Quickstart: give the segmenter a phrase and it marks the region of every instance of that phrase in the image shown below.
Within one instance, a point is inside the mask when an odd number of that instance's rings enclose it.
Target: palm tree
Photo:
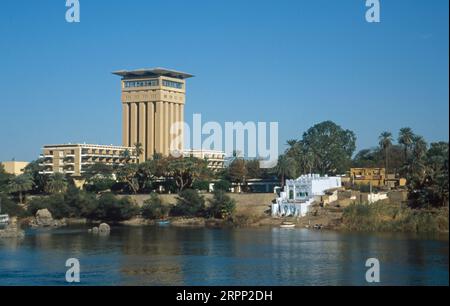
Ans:
[[[19,201],[21,205],[23,202],[23,193],[32,190],[34,184],[33,180],[31,176],[27,174],[21,174],[23,175],[16,176],[11,179],[8,184],[8,189],[9,193],[18,193],[19,195]]]
[[[292,158],[285,155],[280,155],[278,159],[278,161],[277,165],[275,169],[278,176],[280,176],[281,182],[281,186],[283,189],[285,181],[285,176],[290,177],[294,174],[295,168],[295,160]]]
[[[64,174],[56,172],[57,173],[52,174],[46,184],[45,188],[46,192],[53,194],[65,192],[67,189],[68,184]]]
[[[381,134],[379,137],[379,142],[380,148],[384,151],[385,157],[385,164],[386,174],[388,174],[388,162],[389,148],[391,147],[393,139],[392,137],[392,133],[385,131],[381,133]]]
[[[412,145],[414,136],[415,136],[411,128],[407,127],[400,129],[398,139],[398,143],[404,146],[404,159],[406,164],[408,157],[408,150],[410,147]]]
[[[144,152],[142,143],[138,142],[137,142],[135,143],[134,144],[134,152],[136,157],[138,161],[139,164],[139,161],[140,163],[139,158],[143,153]]]
[[[129,149],[124,149],[126,150],[122,151],[120,155],[121,155],[121,157],[125,159],[125,163],[128,163],[129,159],[130,161],[131,154]]]

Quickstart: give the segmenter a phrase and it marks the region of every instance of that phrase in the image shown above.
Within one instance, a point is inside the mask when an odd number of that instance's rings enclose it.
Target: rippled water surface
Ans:
[[[78,258],[81,265],[81,285],[365,285],[365,263],[368,258],[378,258],[381,264],[381,285],[449,285],[448,260],[448,237],[424,237],[401,234],[348,234],[333,232],[275,228],[253,229],[203,229],[149,226],[145,227],[113,227],[111,235],[107,237],[94,236],[88,233],[86,228],[72,227],[54,230],[29,230],[24,240],[0,240],[0,285],[65,285],[66,262],[67,258]]]

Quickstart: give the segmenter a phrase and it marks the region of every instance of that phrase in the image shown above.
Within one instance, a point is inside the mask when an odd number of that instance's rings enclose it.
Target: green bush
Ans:
[[[209,186],[210,182],[206,180],[196,180],[192,185],[192,189],[203,191],[209,191]]]
[[[51,213],[53,218],[57,219],[61,219],[65,217],[70,217],[74,215],[74,209],[67,205],[64,199],[64,194],[55,194],[50,196],[36,197],[32,199],[28,205],[27,209],[30,214],[34,216],[38,210],[44,209],[48,209]]]
[[[235,210],[236,204],[235,200],[230,198],[223,190],[216,190],[214,193],[213,198],[209,200],[210,206],[208,210],[208,215],[211,217],[223,219],[229,219],[233,214]]]
[[[151,197],[145,201],[141,209],[141,214],[144,218],[149,219],[162,219],[168,216],[170,209],[168,206],[164,205],[163,204],[160,198],[157,194],[153,193],[149,196]]]
[[[128,220],[137,215],[139,211],[138,207],[135,205],[129,197],[117,198],[114,194],[110,193],[104,193],[98,200],[98,204],[96,208],[89,217],[92,219],[106,221],[119,221]]]
[[[221,180],[219,181],[214,183],[214,190],[221,190],[227,192],[229,191],[231,187],[231,183],[229,181],[225,180]]]
[[[171,211],[171,214],[175,216],[191,216],[189,217],[198,216],[203,216],[205,212],[205,201],[203,197],[195,190],[191,189],[186,189],[181,192],[177,198],[177,203]]]
[[[110,178],[97,177],[93,177],[85,187],[86,191],[98,193],[104,191],[110,191],[115,183],[115,180],[114,180]]]
[[[26,210],[15,202],[13,201],[5,195],[4,194],[0,194],[0,205],[1,211],[0,209],[0,214],[7,214],[12,217],[22,217],[27,215],[27,214]]]
[[[98,204],[95,194],[80,190],[74,186],[70,186],[64,196],[64,202],[72,209],[71,213],[72,213],[71,217],[83,217],[85,218],[89,217],[96,208]]]

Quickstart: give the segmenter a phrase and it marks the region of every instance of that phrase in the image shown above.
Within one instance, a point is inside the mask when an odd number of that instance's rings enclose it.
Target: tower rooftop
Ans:
[[[193,77],[193,75],[186,73],[169,69],[157,67],[157,68],[142,69],[132,70],[121,70],[113,72],[113,74],[120,76],[124,78],[143,77],[153,77],[164,76],[181,79],[185,79]]]

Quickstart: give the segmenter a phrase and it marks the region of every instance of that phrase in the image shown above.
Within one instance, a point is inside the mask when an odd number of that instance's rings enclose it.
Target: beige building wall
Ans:
[[[132,147],[138,142],[142,144],[143,152],[140,157],[140,161],[153,158],[154,153],[159,153],[166,156],[170,154],[170,146],[176,135],[170,135],[170,129],[173,124],[184,120],[185,89],[186,85],[185,79],[192,77],[192,75],[186,73],[160,68],[129,71],[118,71],[113,73],[122,77],[122,93],[121,97],[122,103],[122,136],[123,146]],[[178,150],[183,151],[183,145],[178,145]],[[180,131],[180,138],[183,139],[182,131]]]
[[[41,161],[40,165],[43,169],[40,173],[44,174],[63,173],[78,177],[82,176],[86,167],[96,163],[101,163],[113,166],[114,165],[123,165],[129,163],[135,163],[137,159],[134,152],[134,148],[118,146],[99,145],[89,144],[60,144],[58,145],[47,145],[43,147],[43,152],[41,155]],[[124,153],[128,149],[129,154],[128,158]]]
[[[24,173],[24,168],[29,164],[28,162],[18,161],[7,161],[3,162],[0,162],[4,167],[5,171],[10,174],[16,175],[20,175]]]

